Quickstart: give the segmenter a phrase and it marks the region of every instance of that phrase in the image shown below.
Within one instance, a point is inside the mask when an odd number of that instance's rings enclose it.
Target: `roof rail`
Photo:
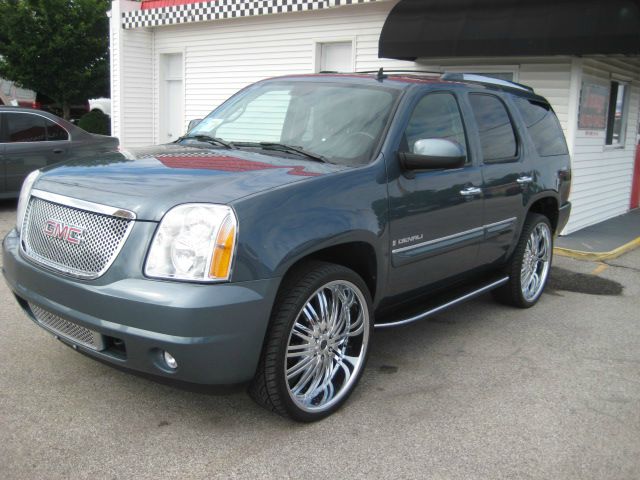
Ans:
[[[483,84],[501,86],[530,92],[534,92],[534,88],[522,84],[506,80],[476,74],[464,73],[446,73],[442,76],[442,80],[455,81],[459,81]]]
[[[358,71],[354,73],[361,74],[392,74],[399,73],[414,74],[418,75],[422,74],[435,75],[439,76],[443,74],[441,71],[412,70],[407,69],[386,69],[382,68],[378,70]]]

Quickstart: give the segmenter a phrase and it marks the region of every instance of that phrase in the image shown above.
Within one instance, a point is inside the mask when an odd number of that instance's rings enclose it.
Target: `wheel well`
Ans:
[[[544,215],[548,218],[551,223],[552,229],[555,234],[558,223],[558,219],[559,209],[558,203],[556,199],[552,197],[545,197],[534,202],[530,207],[529,212],[538,213]]]
[[[338,264],[348,268],[354,271],[360,275],[369,289],[372,298],[375,298],[377,277],[377,262],[375,250],[371,245],[365,242],[351,242],[330,247],[314,252],[307,256],[299,260],[288,269],[287,274],[303,263],[312,260],[318,260]]]

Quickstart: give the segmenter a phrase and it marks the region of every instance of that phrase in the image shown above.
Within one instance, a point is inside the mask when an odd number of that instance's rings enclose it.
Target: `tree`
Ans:
[[[106,13],[110,6],[110,0],[0,0],[0,76],[15,82],[19,85],[49,97],[61,106],[64,118],[69,119],[71,103],[83,102],[90,98],[109,95],[108,68],[109,25]]]

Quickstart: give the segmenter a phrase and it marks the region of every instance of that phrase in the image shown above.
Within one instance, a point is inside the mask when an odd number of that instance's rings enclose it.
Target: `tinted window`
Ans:
[[[445,93],[436,93],[427,95],[420,100],[413,113],[406,130],[402,150],[413,152],[414,145],[418,140],[436,138],[449,140],[458,144],[466,154],[466,138],[459,108],[455,96]]]
[[[484,162],[486,163],[497,162],[502,160],[511,159],[517,155],[517,143],[513,127],[505,106],[503,102],[495,96],[482,94],[473,94],[469,96],[475,119],[478,127]]]
[[[9,142],[27,142],[46,141],[45,119],[38,115],[23,113],[12,113],[7,115],[6,122]]]
[[[568,153],[567,147],[562,129],[555,114],[549,105],[531,101],[526,99],[515,97],[514,100],[518,108],[527,127],[530,136],[539,155],[544,156],[564,155]]]
[[[46,121],[47,139],[49,141],[61,141],[68,140],[68,134],[64,128],[52,121],[47,119]]]
[[[183,141],[190,142],[189,138],[199,135],[217,136],[225,140],[233,141],[238,148],[245,149],[260,148],[259,142],[276,142],[301,147],[308,151],[322,156],[332,162],[348,165],[355,165],[369,162],[380,140],[383,130],[391,115],[399,91],[386,88],[381,85],[371,86],[342,84],[328,81],[315,82],[282,80],[262,82],[244,90],[217,109],[190,131]],[[283,153],[267,149],[262,151],[276,156]]]
[[[291,97],[289,90],[273,90],[265,93],[250,101],[236,119],[220,126],[217,131],[217,135],[229,141],[242,141],[250,137],[253,141],[280,142],[287,112],[289,108]]]

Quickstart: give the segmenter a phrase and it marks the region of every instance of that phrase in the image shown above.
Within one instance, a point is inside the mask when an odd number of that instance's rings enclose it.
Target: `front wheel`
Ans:
[[[530,214],[527,218],[520,238],[507,269],[510,278],[507,284],[494,291],[495,298],[503,303],[523,308],[528,308],[534,305],[539,299],[546,285],[551,265],[553,250],[553,238],[551,224],[546,216],[538,214]]]
[[[319,420],[331,414],[343,404],[356,386],[366,363],[373,326],[370,294],[362,278],[351,270],[339,265],[321,262],[312,262],[299,269],[284,282],[275,305],[260,364],[249,391],[254,400],[271,410],[298,421],[309,422]]]

